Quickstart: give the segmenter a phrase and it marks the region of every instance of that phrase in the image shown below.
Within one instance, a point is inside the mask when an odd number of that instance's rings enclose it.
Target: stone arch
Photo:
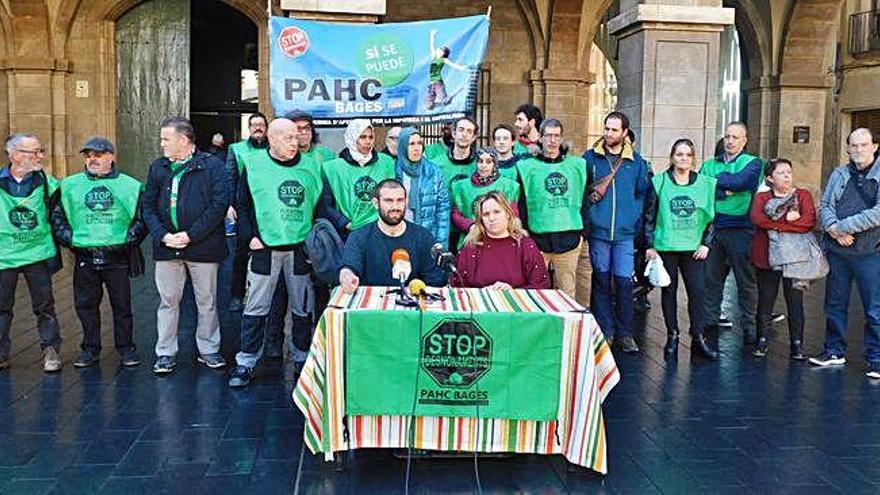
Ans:
[[[51,40],[54,35],[50,29],[48,10],[43,1],[23,0],[8,0],[4,3],[9,17],[7,38],[15,41],[10,45],[12,49],[7,54],[11,57],[33,57],[33,54],[51,53]],[[18,32],[45,33],[45,36],[29,36],[25,39],[16,35]],[[15,23],[10,22],[15,19]]]
[[[753,0],[725,0],[722,4],[726,7],[731,7],[735,9],[735,26],[740,37],[741,49],[744,53],[749,69],[749,74],[752,79],[772,75],[772,28],[765,23],[769,16],[767,4],[759,5]]]
[[[615,0],[584,0],[581,9],[579,29],[579,37],[577,57],[578,68],[581,69],[588,67],[591,48],[594,42],[596,31],[603,19],[607,10],[612,6]],[[598,45],[607,59],[612,60],[614,55],[605,51],[606,47]]]
[[[780,48],[780,74],[784,75],[813,76],[827,76],[829,69],[833,63],[835,54],[833,48],[838,37],[839,17],[844,0],[802,0],[793,4],[783,32],[782,42]]]
[[[531,41],[531,55],[534,62],[534,69],[540,69],[546,67],[546,38],[540,23],[540,14],[534,0],[516,0],[517,6],[524,25],[528,27],[528,34]]]

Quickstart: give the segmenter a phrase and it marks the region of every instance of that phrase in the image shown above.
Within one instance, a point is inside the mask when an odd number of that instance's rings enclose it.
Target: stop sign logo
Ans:
[[[292,58],[305,54],[309,46],[309,38],[305,31],[295,26],[291,26],[282,30],[278,38],[279,46],[284,53]]]

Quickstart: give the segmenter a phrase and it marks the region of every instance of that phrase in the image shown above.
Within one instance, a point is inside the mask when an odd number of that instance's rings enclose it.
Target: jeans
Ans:
[[[591,298],[591,309],[598,323],[606,336],[631,336],[633,332],[633,301],[632,294],[633,284],[632,279],[634,267],[634,246],[632,240],[614,241],[606,241],[598,239],[589,239],[590,256],[593,267]]]
[[[758,291],[758,306],[757,319],[758,337],[767,337],[772,325],[771,316],[777,296],[781,279],[788,315],[787,319],[789,331],[789,336],[792,343],[797,340],[803,343],[804,320],[803,297],[803,291],[793,288],[791,279],[782,277],[782,271],[767,270],[756,268]]]
[[[679,271],[683,279],[688,299],[687,304],[690,323],[690,334],[694,336],[701,335],[705,327],[705,305],[702,299],[705,292],[705,260],[695,260],[692,252],[660,252],[659,254],[671,279],[671,284],[661,289],[661,307],[668,335],[679,334],[677,299],[678,295]]]
[[[44,349],[50,346],[59,352],[61,343],[60,329],[54,307],[51,274],[45,261],[42,261],[20,267],[0,270],[0,361],[6,360],[9,356],[11,345],[9,334],[13,317],[13,308],[15,301],[15,292],[20,272],[24,275],[30,294],[33,311],[36,316],[41,348]]]
[[[845,335],[848,323],[848,311],[852,282],[854,278],[865,312],[864,339],[865,357],[868,362],[880,362],[880,282],[880,252],[867,255],[843,255],[830,251],[826,251],[830,270],[827,278],[825,300],[826,328],[825,351],[833,354],[844,355],[846,348]]]
[[[131,305],[131,293],[127,267],[117,267],[97,270],[83,263],[76,263],[73,272],[74,302],[75,309],[83,329],[83,340],[81,347],[83,351],[90,351],[97,355],[101,349],[101,325],[100,304],[106,287],[113,314],[114,332],[114,347],[122,355],[135,349],[133,341],[133,321]]]
[[[718,323],[726,276],[732,270],[736,281],[739,312],[739,324],[745,336],[756,337],[757,291],[754,267],[749,258],[753,233],[751,229],[739,228],[717,230],[709,252],[706,265],[706,302],[707,326],[716,326]]]

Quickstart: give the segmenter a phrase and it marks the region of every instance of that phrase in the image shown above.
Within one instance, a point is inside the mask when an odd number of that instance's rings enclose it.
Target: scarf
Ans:
[[[352,159],[362,166],[366,164],[372,157],[371,151],[365,154],[358,151],[357,144],[358,139],[367,128],[372,128],[370,121],[366,119],[354,119],[347,125],[344,135],[344,139],[346,147]]]
[[[797,197],[795,194],[795,188],[793,188],[783,197],[771,196],[764,207],[764,211],[771,220],[778,221],[783,220],[789,211],[798,211],[799,207]]]
[[[396,176],[400,179],[404,173],[411,178],[410,191],[407,191],[408,199],[408,206],[412,211],[416,213],[415,217],[418,218],[418,213],[420,209],[421,189],[421,174],[424,169],[427,160],[424,156],[417,162],[410,161],[408,157],[408,148],[410,139],[414,135],[419,134],[417,129],[412,127],[407,127],[401,130],[398,139],[398,151],[396,167]]]
[[[475,153],[477,161],[481,156],[488,155],[492,158],[494,165],[492,172],[488,175],[484,177],[480,176],[478,171],[475,171],[471,178],[471,180],[474,185],[485,186],[494,182],[499,178],[498,165],[498,155],[496,150],[492,147],[484,146]]]

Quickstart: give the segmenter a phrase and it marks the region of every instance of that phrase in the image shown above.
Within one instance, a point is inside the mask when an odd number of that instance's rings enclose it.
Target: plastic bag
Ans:
[[[671,279],[663,264],[662,259],[659,257],[649,260],[646,266],[644,274],[652,285],[656,287],[665,287],[671,285]]]

